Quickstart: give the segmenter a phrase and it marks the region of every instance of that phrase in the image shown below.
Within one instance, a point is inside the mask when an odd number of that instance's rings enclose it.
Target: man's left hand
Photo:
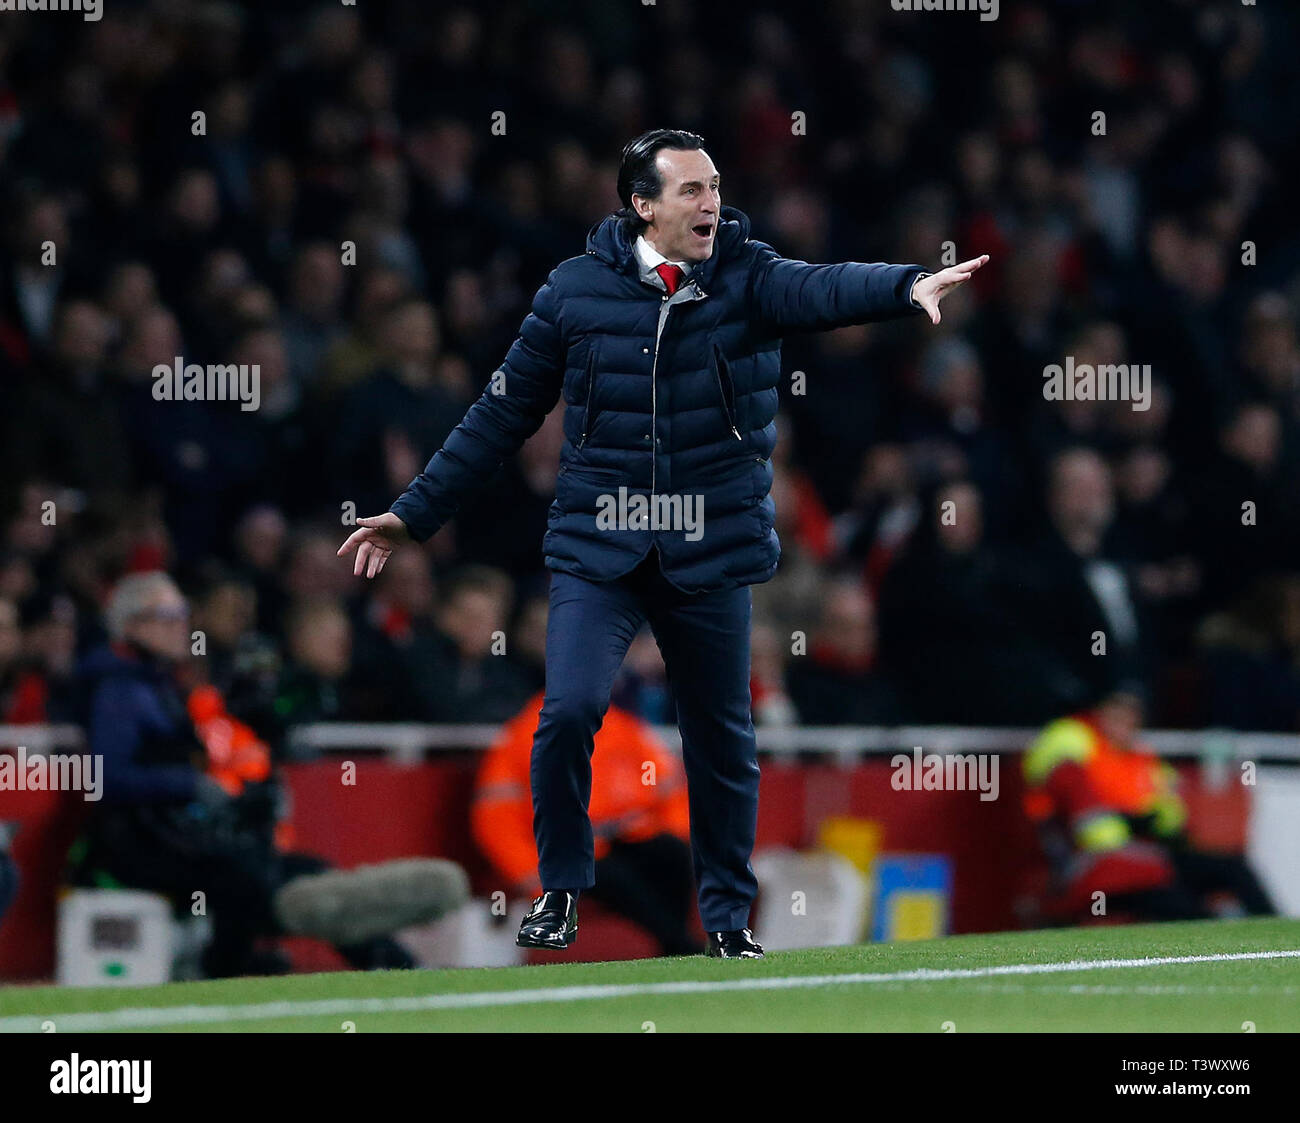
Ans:
[[[939,301],[950,291],[966,281],[990,259],[988,254],[955,265],[933,274],[919,278],[912,287],[911,298],[928,313],[933,324],[937,325],[941,319],[939,308]]]

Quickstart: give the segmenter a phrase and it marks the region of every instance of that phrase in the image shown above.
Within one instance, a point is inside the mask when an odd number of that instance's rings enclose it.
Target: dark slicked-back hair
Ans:
[[[633,235],[640,234],[648,224],[636,214],[631,198],[634,194],[653,199],[659,198],[663,185],[655,162],[658,152],[664,149],[683,150],[697,150],[703,148],[703,137],[689,131],[666,129],[656,129],[645,132],[629,142],[623,149],[616,188],[623,206],[619,213]]]

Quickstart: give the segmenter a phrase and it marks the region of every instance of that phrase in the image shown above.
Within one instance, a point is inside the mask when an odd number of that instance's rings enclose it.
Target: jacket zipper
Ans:
[[[589,353],[587,364],[587,392],[583,423],[583,430],[577,447],[580,449],[584,446],[591,427],[591,407],[595,368],[594,363],[595,349],[594,342]]]
[[[652,368],[652,413],[650,438],[651,442],[652,468],[651,499],[656,494],[657,476],[657,365],[661,339],[669,313],[674,301],[672,296],[662,299],[656,334]],[[703,299],[708,295],[693,281],[678,290],[678,294],[690,291],[692,300]]]
[[[650,440],[651,442],[652,470],[651,499],[655,495],[657,480],[657,363],[663,331],[672,305],[671,298],[663,300],[657,326],[654,354],[652,364],[652,414]]]
[[[726,367],[725,359],[718,344],[714,343],[713,348],[715,363],[715,372],[721,396],[724,415],[729,425],[730,431],[738,441],[743,440],[737,429],[734,407],[734,401],[729,401],[723,379],[723,372]],[[728,370],[727,383],[731,383],[730,375]],[[734,399],[734,383],[733,388]]]

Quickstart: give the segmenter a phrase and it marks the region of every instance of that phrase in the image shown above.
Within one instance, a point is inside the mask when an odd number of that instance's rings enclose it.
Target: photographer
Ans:
[[[290,882],[328,869],[321,859],[281,851],[274,841],[279,792],[272,779],[269,752],[248,728],[226,713],[219,694],[209,685],[192,691],[183,683],[190,646],[188,606],[173,581],[161,572],[125,577],[113,592],[106,615],[111,645],[90,655],[79,670],[89,751],[103,757],[104,795],[73,858],[79,882],[90,884],[117,884],[160,892],[188,906],[201,892],[213,919],[213,938],[203,957],[208,976],[281,973],[289,968],[284,956],[257,948],[259,938],[284,935],[287,923],[276,897]],[[446,863],[425,863],[420,870],[374,867],[353,873],[347,886],[336,880],[322,890],[329,901],[298,891],[292,899],[304,923],[293,931],[328,938],[331,929],[354,934],[347,942],[333,940],[344,958],[357,968],[412,967],[415,961],[385,933],[439,913],[461,895],[455,868]],[[395,877],[407,877],[403,917],[370,908]],[[369,909],[365,924],[357,924],[356,913]]]

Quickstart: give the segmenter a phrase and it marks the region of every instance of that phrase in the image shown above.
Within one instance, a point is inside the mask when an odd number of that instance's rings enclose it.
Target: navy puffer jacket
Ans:
[[[747,216],[724,205],[712,257],[693,268],[674,296],[641,280],[634,235],[616,214],[591,229],[585,254],[562,262],[542,286],[499,372],[426,467],[392,507],[417,541],[425,541],[451,517],[461,501],[536,431],[563,393],[565,441],[543,549],[547,567],[602,582],[627,574],[657,544],[666,578],[688,593],[762,582],[774,575],[780,553],[770,492],[782,337],[786,334],[891,318],[918,310],[909,295],[920,266],[852,263],[813,265],[780,257],[768,244],[750,240]],[[679,496],[702,511],[702,525],[666,527],[667,501],[649,521],[613,528],[597,516],[616,500],[623,486],[635,515],[635,497]]]

